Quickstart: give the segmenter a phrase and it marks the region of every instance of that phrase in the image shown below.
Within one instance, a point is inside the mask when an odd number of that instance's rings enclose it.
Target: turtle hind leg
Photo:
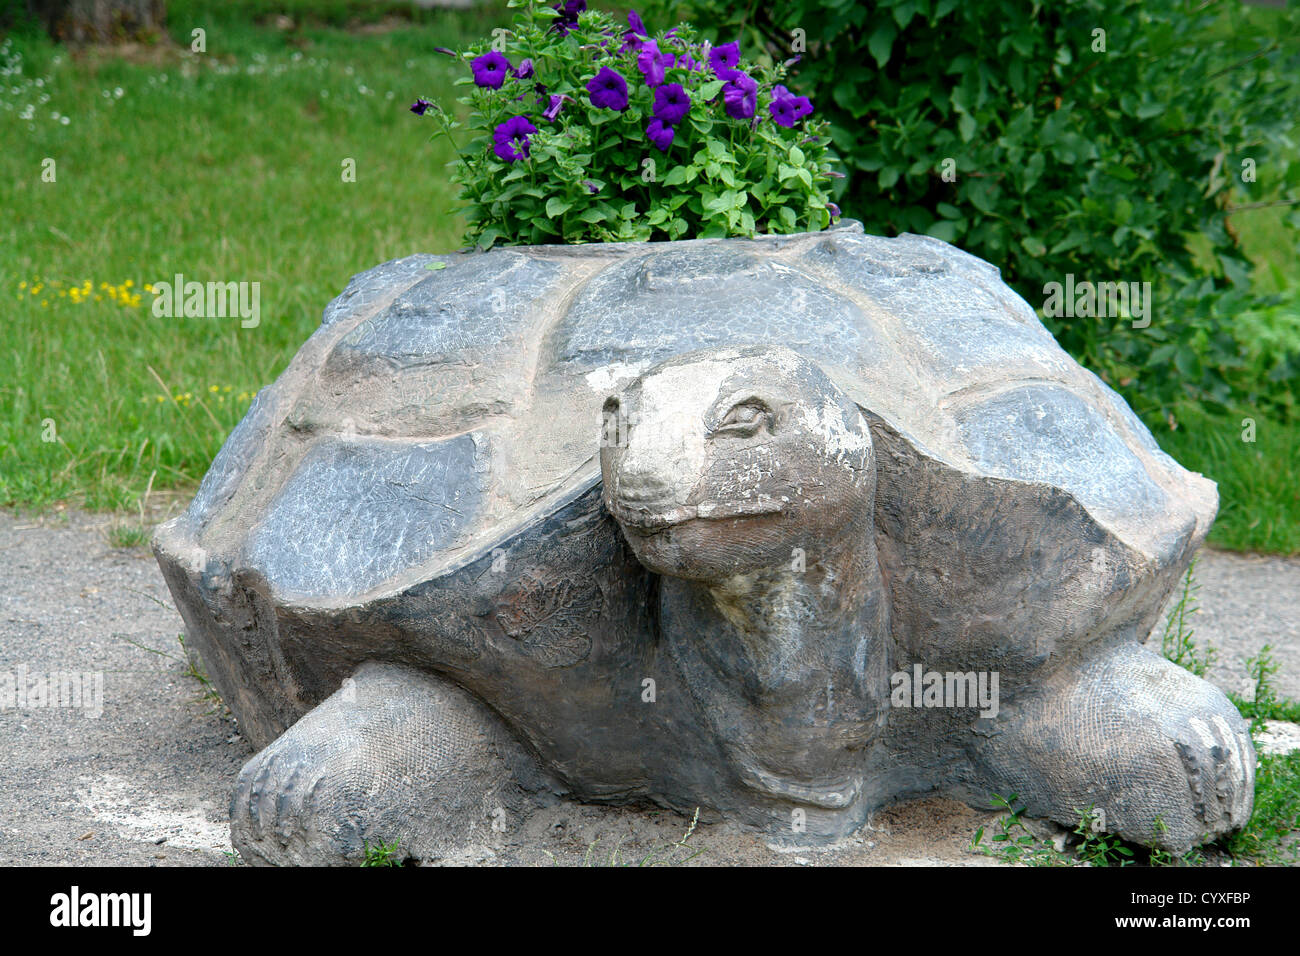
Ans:
[[[534,761],[495,714],[475,697],[449,681],[398,665],[367,663],[341,689],[310,712],[243,766],[231,803],[232,842],[246,862],[274,865],[359,865],[369,848],[397,845],[398,859],[430,860],[450,856],[472,844],[483,845],[537,804],[546,781]]]
[[[1247,725],[1227,698],[1213,685],[1138,644],[1112,648],[1073,669],[1063,668],[980,730],[971,754],[990,793],[1018,794],[1029,816],[1047,817],[1067,825],[1078,825],[1080,812],[1093,807],[1094,826],[1130,841],[1180,853],[1246,825],[1253,805],[1255,753]]]

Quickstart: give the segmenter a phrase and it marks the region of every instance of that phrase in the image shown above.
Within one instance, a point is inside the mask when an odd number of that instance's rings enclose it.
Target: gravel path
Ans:
[[[228,865],[227,804],[235,776],[252,751],[221,706],[202,698],[203,686],[186,672],[177,638],[183,628],[152,557],[145,548],[117,549],[108,540],[113,517],[60,510],[35,519],[0,510],[0,675],[90,674],[81,708],[0,708],[0,770],[7,785],[0,789],[0,864]],[[1300,698],[1300,560],[1206,552],[1198,564],[1201,611],[1193,618],[1198,642],[1216,647],[1219,662],[1209,676],[1225,688],[1240,691],[1245,680],[1244,659],[1269,642],[1282,669],[1277,682],[1284,695]],[[832,851],[777,854],[756,837],[724,826],[699,826],[690,845],[707,848],[700,862],[735,863],[984,865],[990,862],[967,849],[973,830],[995,818],[949,801],[918,801],[884,812],[856,841]],[[462,862],[546,864],[596,862],[638,860],[682,836],[688,822],[675,815],[565,805],[474,849]],[[97,699],[94,674],[102,676],[102,714]]]

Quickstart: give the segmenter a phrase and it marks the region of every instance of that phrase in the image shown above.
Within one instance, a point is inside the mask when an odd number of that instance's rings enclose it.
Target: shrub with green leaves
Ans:
[[[1300,99],[1300,4],[1283,11],[1252,10],[1237,2],[1186,0],[1073,0],[1052,4],[997,0],[790,0],[778,4],[731,0],[645,0],[655,15],[681,17],[778,62],[803,51],[794,75],[829,119],[834,148],[849,177],[837,201],[870,232],[886,235],[910,232],[937,236],[995,264],[1026,301],[1041,308],[1046,284],[1073,274],[1080,282],[1151,282],[1155,299],[1150,327],[1136,329],[1122,316],[1044,319],[1063,346],[1156,422],[1185,404],[1253,406],[1282,418],[1296,415],[1300,341],[1284,322],[1262,335],[1237,324],[1242,310],[1293,310],[1294,300],[1259,297],[1229,215],[1254,216],[1253,206],[1297,198],[1300,178],[1295,140]],[[1290,224],[1282,257],[1296,262],[1300,205],[1289,205]]]
[[[623,23],[576,0],[552,7],[534,0],[511,0],[517,11],[510,29],[495,29],[493,39],[458,55],[466,62],[468,120],[463,125],[439,104],[420,98],[411,111],[434,119],[458,152],[453,178],[460,186],[468,228],[466,242],[479,245],[684,239],[811,231],[826,228],[839,211],[829,200],[833,173],[827,159],[828,131],[808,98],[796,95],[783,84],[788,64],[782,61],[759,68],[743,59],[738,43],[711,44],[686,25],[652,34],[635,11]]]

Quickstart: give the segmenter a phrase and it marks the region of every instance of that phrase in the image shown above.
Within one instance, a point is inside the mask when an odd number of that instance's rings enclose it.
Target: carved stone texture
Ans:
[[[414,857],[445,856],[456,842],[553,798],[662,806],[758,828],[777,841],[820,843],[845,837],[888,801],[941,791],[979,805],[1016,792],[1032,814],[1071,824],[1089,807],[1112,833],[1179,851],[1244,825],[1252,806],[1254,755],[1244,722],[1219,691],[1140,646],[1216,514],[1215,485],[1171,460],[1115,392],[1067,356],[993,267],[933,238],[872,238],[853,225],[815,234],[746,240],[509,249],[397,260],[355,277],[278,381],[262,391],[224,446],[187,511],[158,530],[154,548],[195,648],[257,754],[241,775],[232,814],[235,845],[258,862],[354,862],[369,843],[398,841]]]

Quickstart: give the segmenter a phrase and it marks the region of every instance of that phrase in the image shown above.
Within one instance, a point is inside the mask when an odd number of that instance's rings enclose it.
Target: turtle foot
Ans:
[[[1180,853],[1245,826],[1252,810],[1256,756],[1246,723],[1225,696],[1211,684],[1139,645],[1125,645],[1111,650],[1070,673],[1058,672],[1029,697],[1004,709],[990,735],[981,738],[974,755],[994,793],[1017,793],[1029,814],[1076,826],[1081,811],[1091,810],[1094,827],[1131,841]]]
[[[496,715],[469,693],[446,680],[397,665],[366,664],[336,692],[243,766],[231,803],[232,843],[247,862],[264,865],[357,865],[383,847],[396,860],[430,861],[457,857],[497,842],[534,803],[533,788],[540,776],[532,760]]]

